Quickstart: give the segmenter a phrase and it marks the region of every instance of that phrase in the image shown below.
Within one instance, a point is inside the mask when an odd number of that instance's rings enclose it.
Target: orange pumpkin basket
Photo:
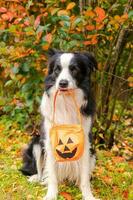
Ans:
[[[55,94],[54,98],[53,113],[53,117],[52,126],[50,130],[50,137],[53,153],[56,161],[58,162],[62,162],[78,160],[82,156],[84,149],[84,132],[82,126],[82,122],[80,110],[77,104],[74,93],[73,91],[69,91],[69,93],[71,96],[74,102],[77,112],[80,124],[56,124],[55,121],[56,102],[56,99],[59,91],[58,90]]]

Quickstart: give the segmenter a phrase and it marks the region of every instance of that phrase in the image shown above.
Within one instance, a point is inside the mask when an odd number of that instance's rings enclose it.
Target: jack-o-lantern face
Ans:
[[[50,132],[52,148],[53,148],[54,155],[56,160],[60,162],[78,160],[81,156],[83,152],[84,148],[84,135],[83,130],[80,125],[59,125],[52,127],[52,128]]]
[[[77,147],[75,147],[75,145],[70,137],[69,138],[66,144],[63,144],[62,140],[60,139],[57,148],[56,146],[56,151],[60,157],[64,158],[65,159],[74,157],[77,151]]]

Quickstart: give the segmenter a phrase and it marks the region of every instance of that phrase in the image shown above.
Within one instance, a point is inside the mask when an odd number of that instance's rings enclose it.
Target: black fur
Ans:
[[[45,135],[44,133],[40,135],[35,135],[32,139],[30,143],[29,143],[27,148],[24,150],[23,155],[23,165],[21,169],[20,170],[24,175],[29,176],[36,174],[37,172],[36,162],[33,154],[33,149],[34,145],[40,145],[42,150],[42,156],[45,153],[44,150],[45,152],[44,148],[44,144],[43,140]]]
[[[20,170],[24,175],[28,175],[29,176],[37,173],[37,171],[35,159],[33,155],[33,147],[35,144],[39,144],[40,137],[38,136],[34,136],[36,137],[33,137],[29,145],[28,144],[28,148],[24,150],[23,157],[23,161],[24,165],[23,166]]]

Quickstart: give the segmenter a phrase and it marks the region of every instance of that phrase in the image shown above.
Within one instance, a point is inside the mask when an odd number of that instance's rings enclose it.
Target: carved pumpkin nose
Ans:
[[[64,151],[70,151],[70,149],[66,146],[65,145]]]

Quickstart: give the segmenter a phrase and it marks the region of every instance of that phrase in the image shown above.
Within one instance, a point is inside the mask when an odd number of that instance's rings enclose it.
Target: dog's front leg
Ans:
[[[90,149],[86,148],[83,155],[81,159],[81,170],[80,177],[81,175],[80,180],[80,187],[82,194],[83,200],[96,200],[93,195],[91,191],[90,182],[90,176],[89,172],[90,166],[90,159],[89,150]]]
[[[51,148],[49,148],[48,152],[47,150],[46,166],[45,171],[46,169],[46,176],[48,176],[47,178],[47,182],[48,188],[46,196],[45,195],[44,200],[55,200],[57,199],[58,191],[58,186],[56,174],[55,164],[55,160],[53,156]]]

